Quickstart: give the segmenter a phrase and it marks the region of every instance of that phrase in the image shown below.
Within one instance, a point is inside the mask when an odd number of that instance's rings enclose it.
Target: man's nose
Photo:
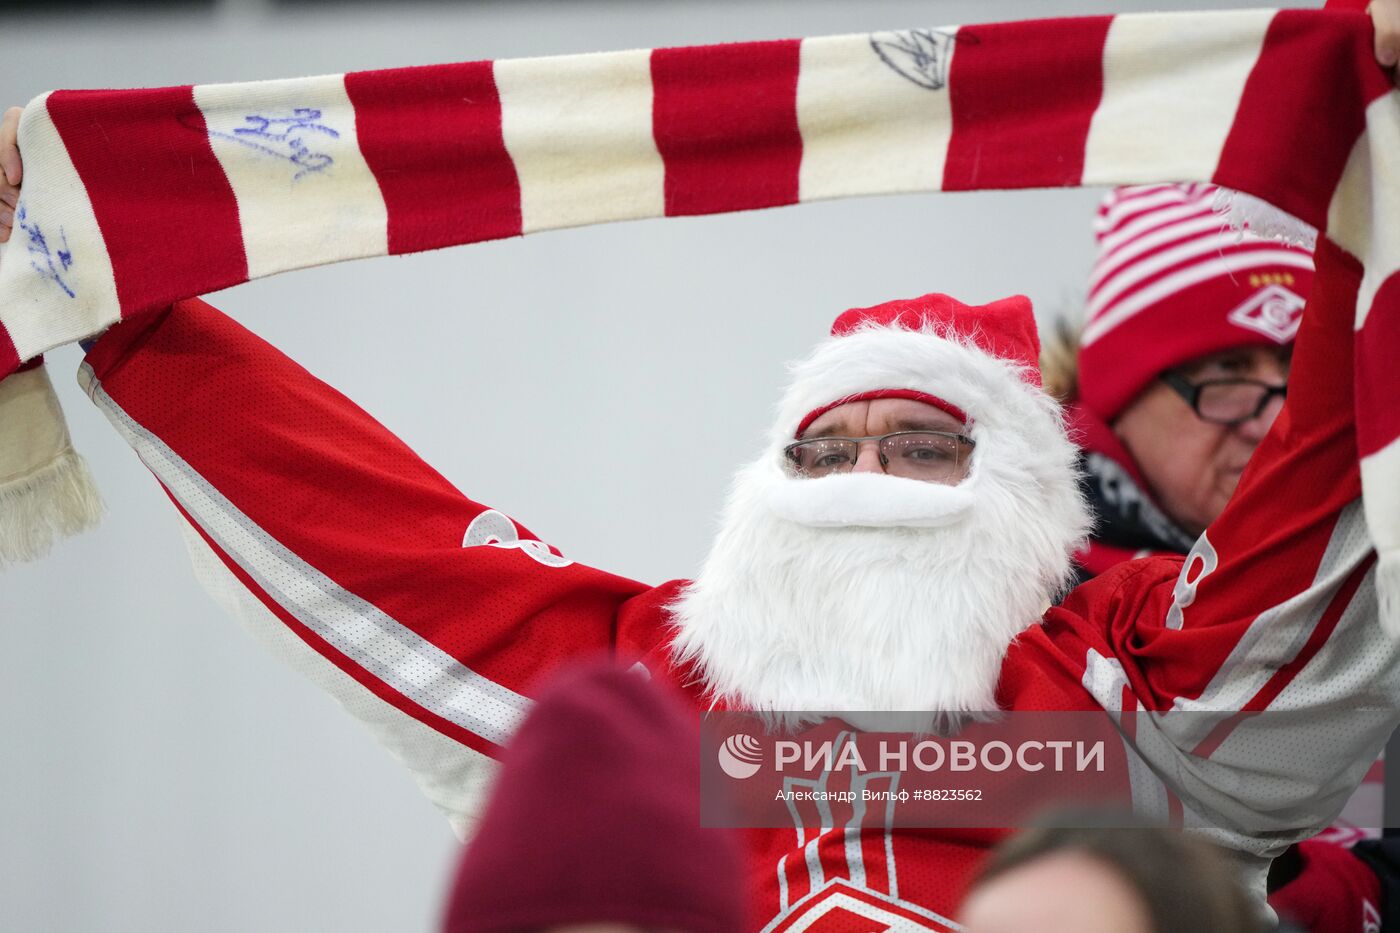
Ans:
[[[1237,425],[1235,429],[1241,437],[1257,445],[1266,436],[1274,421],[1282,409],[1284,402],[1283,398],[1274,395],[1267,402],[1258,415]]]
[[[879,456],[878,444],[873,441],[865,441],[860,446],[859,452],[853,468],[853,472],[861,472],[882,473],[884,469]]]

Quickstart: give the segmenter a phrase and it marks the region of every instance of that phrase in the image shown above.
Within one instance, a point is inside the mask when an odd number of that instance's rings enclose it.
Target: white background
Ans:
[[[1043,322],[1078,305],[1093,254],[1088,225],[1097,194],[1074,191],[905,197],[829,203],[730,216],[630,223],[304,271],[240,287],[211,299],[380,418],[466,493],[514,516],[574,559],[652,583],[693,573],[704,554],[731,470],[756,452],[788,360],[805,352],[842,308],[940,290],[977,303],[1021,291],[1035,300]],[[457,841],[395,763],[333,703],[269,658],[206,598],[189,575],[174,513],[150,477],[73,384],[79,353],[71,347],[49,357],[76,439],[103,488],[111,511],[101,529],[61,545],[47,561],[0,571],[0,931],[364,931],[432,929]],[[426,63],[853,32],[1068,14],[1240,6],[1236,3],[1027,0],[606,3],[575,1],[307,7],[295,13],[229,1],[212,14],[106,18],[80,13],[0,20],[0,102],[22,102],[49,88],[147,86],[248,80]]]

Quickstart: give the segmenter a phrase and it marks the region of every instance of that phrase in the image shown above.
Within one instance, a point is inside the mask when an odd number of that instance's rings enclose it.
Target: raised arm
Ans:
[[[1353,325],[1360,266],[1325,238],[1317,250],[1318,275],[1298,334],[1287,404],[1246,471],[1230,504],[1184,560],[1160,558],[1122,565],[1072,594],[1047,630],[1061,652],[1081,655],[1083,685],[1109,710],[1134,713],[1133,741],[1170,790],[1160,801],[1177,800],[1174,817],[1238,829],[1234,844],[1266,849],[1314,833],[1335,817],[1400,720],[1400,643],[1382,630],[1377,607],[1375,556],[1361,506],[1353,395]]]
[[[179,513],[197,574],[208,590],[267,645],[338,699],[413,771],[428,796],[462,826],[484,761],[495,754],[525,712],[537,677],[571,656],[610,648],[620,606],[646,587],[566,560],[504,515],[468,499],[361,409],[254,335],[202,301],[191,299],[152,319],[115,326],[91,348],[79,376],[89,395],[161,483]]]

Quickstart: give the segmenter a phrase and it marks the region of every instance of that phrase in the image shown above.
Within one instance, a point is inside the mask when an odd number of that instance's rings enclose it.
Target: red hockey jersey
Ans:
[[[648,586],[571,562],[509,518],[464,496],[354,404],[214,309],[193,299],[150,319],[116,325],[88,354],[80,377],[90,395],[161,483],[183,518],[198,575],[224,607],[360,718],[416,776],[427,795],[465,831],[481,779],[529,707],[532,690],[547,672],[581,653],[607,650],[688,691],[700,704],[699,688],[672,665],[666,607],[682,583]],[[1209,826],[1261,873],[1271,853],[1326,826],[1384,745],[1400,694],[1400,648],[1378,627],[1371,543],[1363,520],[1352,418],[1352,318],[1360,271],[1325,240],[1318,251],[1319,281],[1299,335],[1288,402],[1227,510],[1185,558],[1157,558],[1124,564],[1082,586],[1009,648],[998,696],[1008,710],[1103,710],[1132,720],[1110,764],[1140,810],[1185,825]],[[805,825],[748,832],[756,914],[765,930],[815,930],[897,928],[949,929],[970,873],[999,831],[870,829]],[[1286,727],[1235,713],[1292,710]]]

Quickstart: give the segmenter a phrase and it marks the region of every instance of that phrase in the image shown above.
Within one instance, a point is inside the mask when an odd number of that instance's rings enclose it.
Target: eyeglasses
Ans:
[[[798,476],[816,478],[834,474],[850,473],[854,469],[862,443],[873,441],[878,444],[879,461],[885,474],[930,482],[955,483],[962,478],[961,465],[966,463],[975,442],[965,435],[936,431],[902,431],[884,435],[857,438],[843,437],[822,437],[793,443],[784,448],[784,454],[792,472]]]
[[[1272,385],[1261,381],[1245,379],[1226,379],[1192,383],[1179,373],[1170,371],[1162,374],[1161,379],[1187,402],[1202,420],[1228,426],[1234,426],[1257,417],[1274,397],[1286,398],[1287,385]]]

